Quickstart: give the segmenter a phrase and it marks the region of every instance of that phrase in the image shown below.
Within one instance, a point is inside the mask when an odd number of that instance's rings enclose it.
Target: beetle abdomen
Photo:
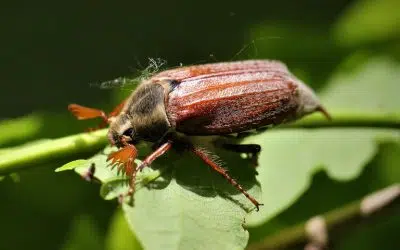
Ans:
[[[272,124],[277,124],[294,117],[298,108],[296,80],[286,71],[284,65],[268,61],[262,61],[262,67],[244,68],[237,67],[233,70],[225,71],[209,70],[210,74],[203,74],[183,79],[169,95],[167,107],[167,114],[170,121],[177,131],[193,135],[226,134],[240,132]],[[232,64],[236,67],[239,63],[226,63],[229,67]],[[207,66],[212,67],[213,63]]]

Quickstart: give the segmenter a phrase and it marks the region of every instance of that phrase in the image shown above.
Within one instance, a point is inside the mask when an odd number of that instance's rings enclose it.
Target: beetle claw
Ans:
[[[255,203],[257,213],[259,211],[259,207],[262,206],[264,206],[264,204],[260,203],[256,204]]]

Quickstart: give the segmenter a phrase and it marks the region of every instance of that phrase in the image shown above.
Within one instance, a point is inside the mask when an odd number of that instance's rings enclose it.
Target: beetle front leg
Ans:
[[[139,165],[130,173],[129,178],[129,184],[130,188],[128,192],[128,195],[132,195],[135,191],[135,186],[137,173],[138,171],[142,171],[144,168],[149,166],[155,160],[159,157],[166,153],[172,146],[172,141],[167,141],[160,146],[153,152],[144,159],[140,165]]]
[[[211,159],[209,157],[204,151],[200,149],[193,146],[192,147],[191,145],[190,150],[200,158],[209,166],[220,174],[233,186],[249,199],[256,207],[257,211],[259,211],[259,206],[264,205],[260,203],[246,191],[243,188],[238,182],[228,175],[228,174],[225,169],[220,166],[217,164]]]
[[[130,187],[127,195],[130,196],[134,194],[137,174],[138,171],[141,171],[146,167],[150,166],[152,162],[172,148],[172,141],[168,141],[160,145],[154,152],[153,152],[144,159],[141,164],[134,169],[129,175],[129,187]],[[133,165],[133,162],[129,163]]]

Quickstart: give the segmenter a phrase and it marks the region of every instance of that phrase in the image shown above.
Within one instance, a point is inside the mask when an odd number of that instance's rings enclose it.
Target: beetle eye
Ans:
[[[123,135],[128,137],[132,137],[133,133],[134,132],[132,128],[128,128],[130,129],[125,130],[123,134]]]

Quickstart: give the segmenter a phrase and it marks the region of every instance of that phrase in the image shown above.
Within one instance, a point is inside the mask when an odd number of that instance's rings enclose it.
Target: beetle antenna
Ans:
[[[116,106],[112,112],[111,111],[107,117],[106,113],[102,110],[96,109],[83,106],[76,104],[72,104],[68,105],[68,110],[79,120],[83,120],[97,118],[102,118],[103,122],[95,128],[89,128],[88,131],[92,131],[106,127],[112,120],[110,118],[118,116],[119,114],[122,110],[126,102],[126,100],[122,101],[118,106]]]
[[[101,117],[106,123],[108,120],[108,118],[104,111],[97,109],[87,107],[76,104],[72,104],[68,105],[68,110],[79,120],[83,120],[95,118]]]

